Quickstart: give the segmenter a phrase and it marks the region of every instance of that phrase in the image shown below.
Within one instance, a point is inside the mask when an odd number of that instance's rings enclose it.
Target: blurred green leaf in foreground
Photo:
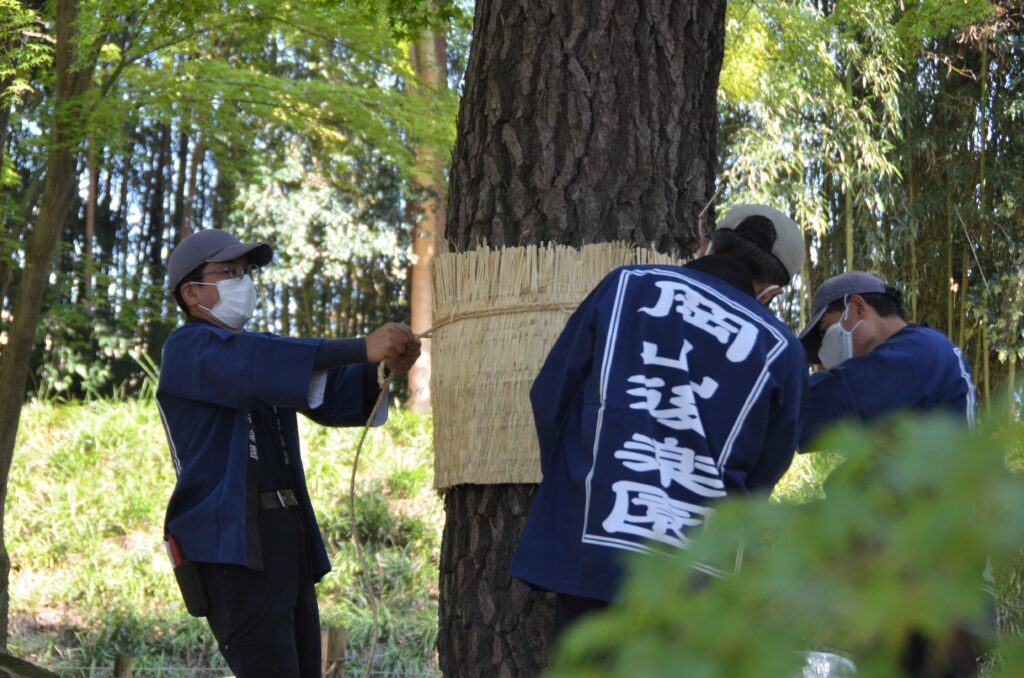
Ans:
[[[854,660],[858,676],[898,676],[909,638],[914,633],[932,640],[931,649],[940,654],[954,629],[991,627],[992,597],[983,591],[983,572],[990,557],[996,565],[1019,561],[1024,529],[1020,515],[1024,492],[1024,477],[1008,470],[1007,463],[1024,441],[1024,426],[985,427],[974,433],[944,418],[899,419],[876,427],[846,427],[830,433],[818,448],[838,451],[844,460],[825,482],[825,498],[803,504],[769,503],[762,497],[724,502],[690,550],[657,557],[632,557],[620,601],[605,613],[586,620],[563,637],[550,676],[680,676],[698,677],[799,676],[804,651],[827,650]],[[1005,638],[988,659],[990,675],[1024,675],[1024,648],[1018,635]],[[739,550],[743,550],[741,572],[716,578],[699,575],[690,565],[710,564],[732,571]]]

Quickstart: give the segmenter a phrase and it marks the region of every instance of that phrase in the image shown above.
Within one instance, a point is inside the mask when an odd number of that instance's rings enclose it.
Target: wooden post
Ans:
[[[346,634],[344,628],[326,627],[321,627],[322,675],[326,678],[344,678],[344,663],[346,644]]]
[[[131,659],[131,655],[120,653],[115,656],[114,671],[114,678],[132,678]]]

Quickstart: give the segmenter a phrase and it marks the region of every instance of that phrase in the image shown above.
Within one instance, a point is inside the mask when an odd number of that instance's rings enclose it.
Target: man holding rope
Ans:
[[[178,244],[168,262],[168,285],[185,316],[185,324],[169,336],[164,348],[157,399],[178,478],[166,513],[165,536],[188,612],[206,617],[228,664],[239,678],[269,675],[307,677],[320,676],[320,628],[314,585],[331,567],[309,499],[299,448],[296,412],[329,427],[365,425],[380,394],[377,378],[379,362],[394,372],[407,372],[419,356],[420,343],[405,324],[388,323],[363,339],[300,339],[244,331],[258,303],[253,277],[274,255],[269,244],[244,244],[226,232],[215,229],[195,233]],[[378,426],[387,418],[384,407],[372,422]]]
[[[541,454],[542,479],[513,560],[511,574],[536,588],[556,592],[555,634],[579,616],[605,607],[617,594],[623,557],[630,552],[652,552],[652,545],[686,549],[725,496],[769,493],[793,460],[807,375],[803,350],[796,338],[765,306],[800,268],[805,247],[799,225],[779,211],[761,205],[744,205],[727,213],[695,259],[683,266],[655,265],[623,267],[608,275],[573,314],[534,382],[531,397]],[[716,564],[706,564],[701,572],[717,575]]]

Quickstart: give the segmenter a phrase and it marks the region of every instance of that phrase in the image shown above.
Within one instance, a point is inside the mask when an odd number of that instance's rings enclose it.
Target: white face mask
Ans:
[[[780,286],[776,285],[770,285],[763,290],[757,295],[756,300],[763,304],[771,300],[774,297],[768,297],[768,300],[764,299],[765,296],[770,294],[775,291],[780,289]]]
[[[211,285],[217,285],[219,300],[212,309],[201,305],[198,307],[205,310],[229,327],[240,330],[249,322],[257,305],[257,295],[254,282],[250,275],[246,275],[239,279],[228,279],[212,283],[196,282],[192,284]]]
[[[847,304],[842,318],[827,329],[822,339],[817,355],[826,369],[831,369],[852,357],[853,357],[853,333],[863,321],[858,321],[851,330],[847,330],[842,326],[842,322],[847,319],[849,308]]]

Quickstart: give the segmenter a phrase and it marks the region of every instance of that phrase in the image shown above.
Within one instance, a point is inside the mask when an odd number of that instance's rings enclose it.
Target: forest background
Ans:
[[[357,336],[391,319],[424,324],[422,279],[433,246],[443,243],[444,191],[473,14],[465,3],[407,0],[288,3],[106,0],[43,2],[0,0],[0,319],[0,417],[27,401],[16,453],[0,458],[4,489],[12,460],[7,526],[11,552],[13,644],[50,664],[102,666],[117,648],[153,648],[153,665],[216,663],[211,647],[194,655],[182,652],[204,633],[156,592],[169,583],[169,573],[98,581],[99,573],[154,570],[148,544],[129,561],[106,561],[93,541],[130,545],[158,521],[172,482],[158,424],[147,414],[161,345],[180,317],[164,285],[165,258],[175,243],[195,230],[216,227],[274,244],[278,259],[263,275],[256,329],[306,336]],[[960,346],[972,365],[983,410],[1002,392],[1016,393],[1016,366],[1024,340],[1024,141],[1018,131],[1024,118],[1024,4],[983,0],[795,0],[772,2],[730,1],[718,107],[718,212],[737,202],[763,201],[791,213],[804,228],[809,255],[800,279],[774,308],[792,328],[804,322],[814,285],[847,268],[869,269],[901,287],[913,320],[942,329]],[[408,414],[387,433],[403,463],[395,465],[381,440],[378,473],[369,473],[363,498],[378,521],[365,529],[383,559],[381,586],[396,591],[389,665],[431,670],[430,567],[435,568],[439,508],[429,489],[429,417]],[[329,480],[347,463],[348,441],[308,433],[312,450],[323,449],[324,527],[341,551],[350,529]],[[324,615],[352,627],[354,648],[366,634],[351,570],[335,553],[337,580],[322,593],[346,601]],[[125,510],[109,502],[133,467],[140,485]],[[26,339],[26,389],[9,386],[19,338]],[[418,412],[430,408],[420,373],[402,394]],[[93,518],[83,518],[81,496],[88,476],[97,484]],[[33,277],[33,257],[52,262],[49,278]],[[70,187],[66,200],[52,200],[60,180]],[[76,576],[56,573],[79,562]]]

